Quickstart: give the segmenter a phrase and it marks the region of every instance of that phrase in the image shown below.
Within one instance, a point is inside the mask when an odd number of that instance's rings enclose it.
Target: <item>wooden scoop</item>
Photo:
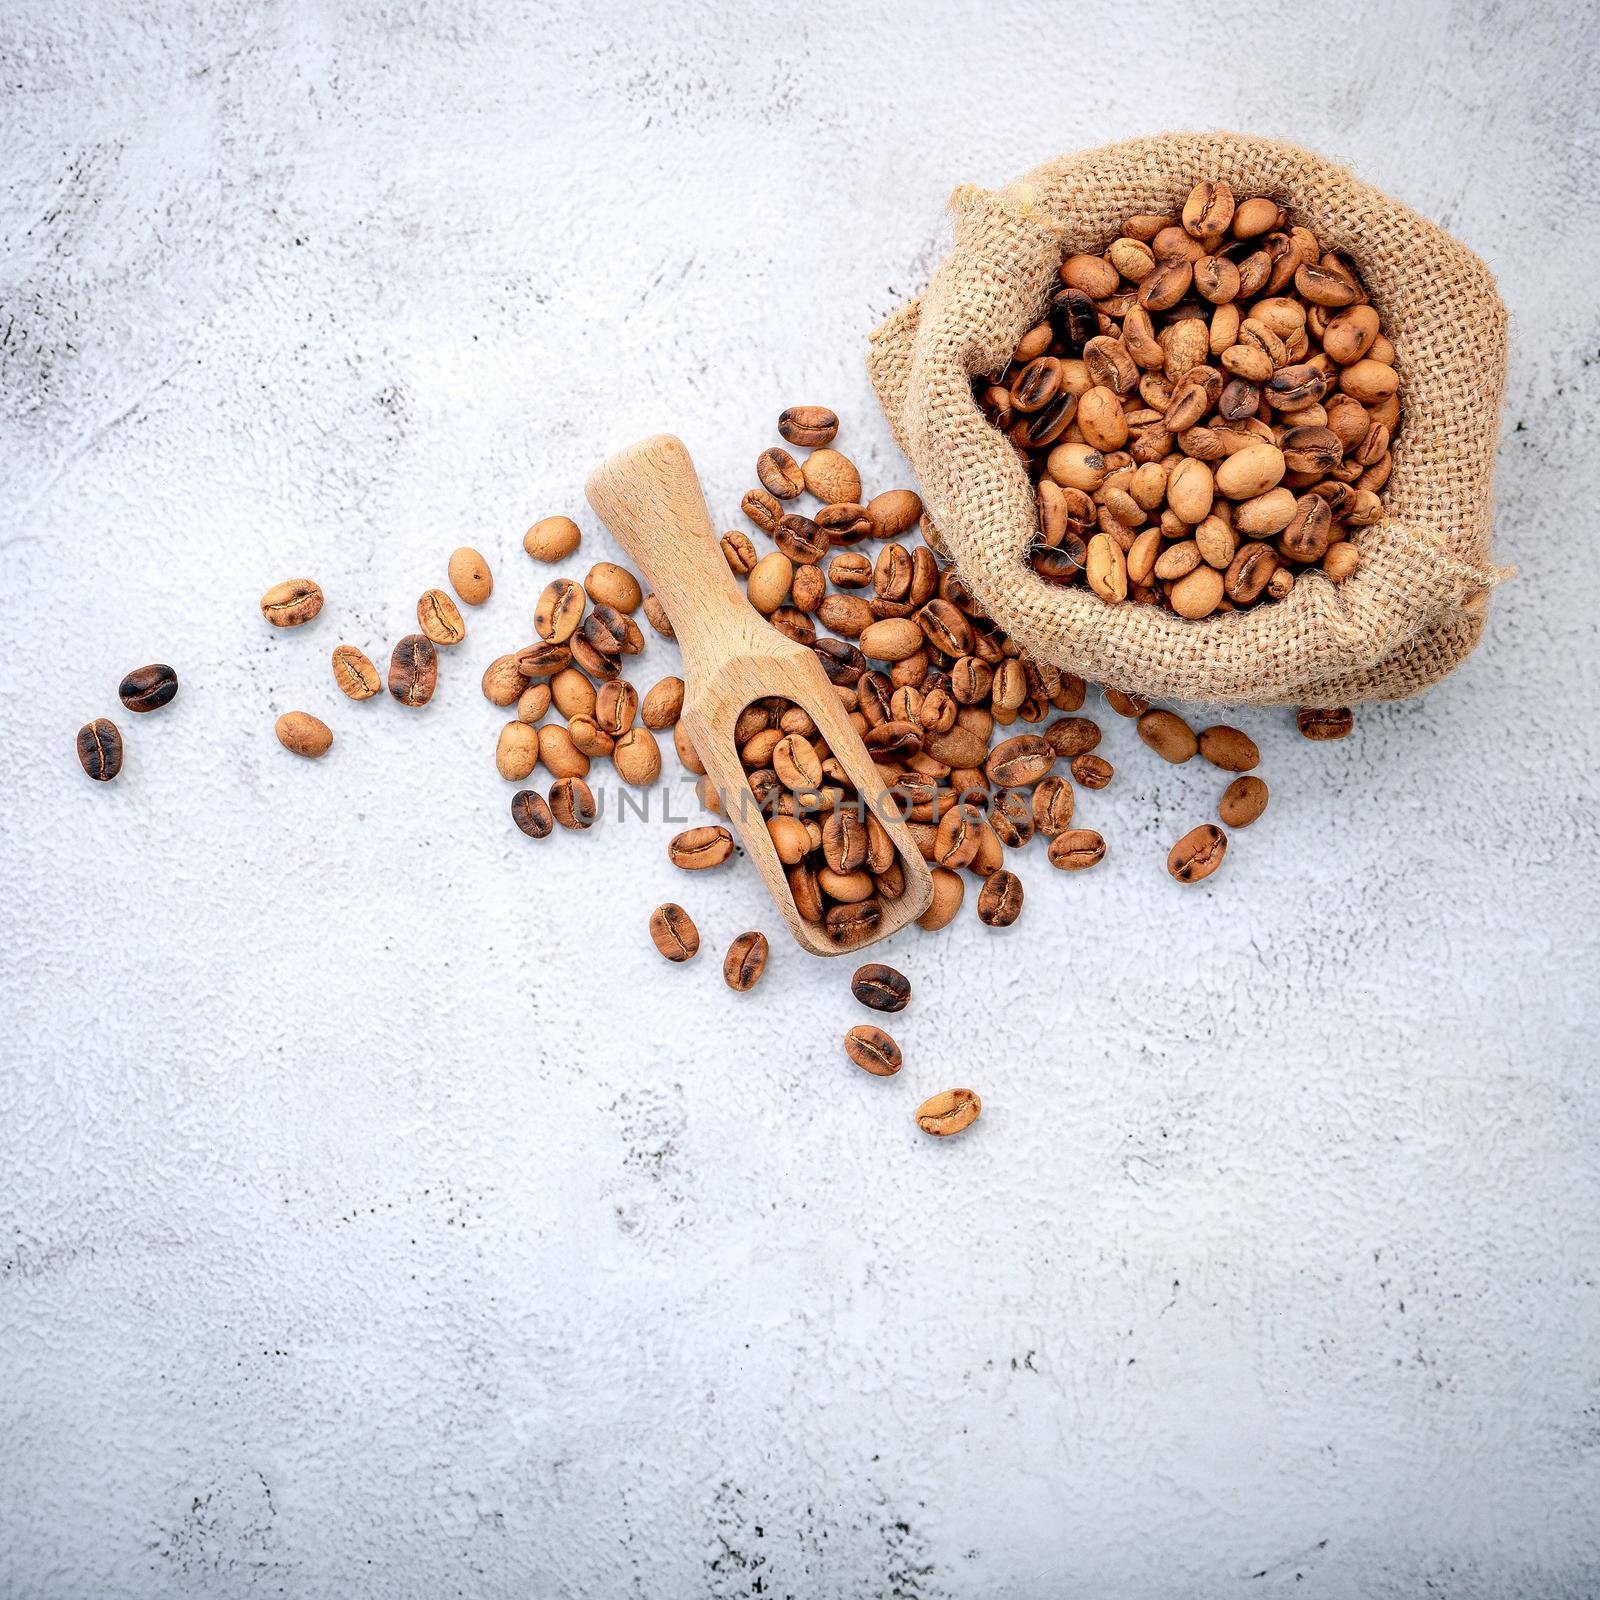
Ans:
[[[859,949],[887,936],[924,913],[932,898],[932,878],[883,781],[814,653],[764,621],[739,589],[718,544],[695,468],[681,440],[663,434],[641,442],[601,463],[585,484],[588,502],[643,572],[671,619],[684,662],[686,691],[681,721],[717,790],[725,819],[761,872],[769,891],[799,942],[813,954],[830,955]],[[901,894],[882,904],[882,919],[870,934],[836,942],[824,926],[801,917],[734,742],[737,717],[754,699],[782,695],[806,711],[863,801],[883,824],[894,844],[905,879]]]

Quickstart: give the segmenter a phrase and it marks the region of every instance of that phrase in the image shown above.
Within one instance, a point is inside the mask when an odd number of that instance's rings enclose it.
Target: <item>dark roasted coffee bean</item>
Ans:
[[[1011,437],[1026,450],[1040,450],[1056,442],[1072,423],[1077,407],[1077,397],[1069,392],[1063,392],[1036,413],[1021,418],[1012,428]]]
[[[80,728],[76,738],[76,748],[79,760],[86,775],[97,782],[107,782],[116,778],[121,769],[123,758],[123,745],[119,728],[108,719],[98,718]]]
[[[828,908],[824,921],[827,934],[835,942],[841,944],[855,944],[872,935],[881,923],[882,909],[880,902],[874,897],[855,903],[837,904]]]
[[[1286,469],[1292,472],[1311,473],[1329,473],[1341,464],[1344,448],[1338,435],[1323,426],[1292,427],[1284,434],[1280,444]]]
[[[1007,927],[1016,921],[1022,908],[1023,888],[1019,879],[1011,871],[1003,869],[992,873],[985,879],[978,898],[977,913],[981,921],[990,927]]]
[[[757,475],[762,487],[779,500],[794,499],[804,491],[805,481],[800,466],[787,451],[774,447],[761,453],[756,464]]]
[[[688,961],[699,951],[700,940],[697,928],[684,908],[674,903],[666,903],[654,909],[649,920],[649,929],[652,940],[660,953],[670,961],[680,963]]]
[[[585,830],[592,826],[597,814],[594,796],[586,781],[582,777],[571,776],[558,779],[550,790],[549,807],[553,819],[565,828],[576,830]]]
[[[1226,850],[1226,836],[1217,826],[1208,823],[1197,826],[1175,844],[1169,854],[1167,863],[1169,872],[1177,881],[1184,883],[1198,882],[1211,875],[1221,863]]]
[[[768,939],[759,930],[740,934],[731,944],[725,956],[723,967],[724,980],[729,988],[739,992],[747,992],[755,986],[763,974],[769,954]]]
[[[891,1076],[900,1071],[902,1064],[902,1052],[894,1040],[886,1031],[871,1025],[858,1025],[850,1029],[845,1036],[845,1051],[853,1063],[875,1076]]]
[[[815,564],[825,557],[829,548],[829,536],[813,519],[796,514],[789,514],[781,517],[772,533],[778,549],[796,563]]]
[[[875,526],[865,507],[858,503],[847,502],[825,505],[816,514],[815,523],[827,536],[831,547],[851,546],[875,535]]]
[[[1083,572],[1087,558],[1087,546],[1082,538],[1069,531],[1063,537],[1057,547],[1038,547],[1029,552],[1029,562],[1035,572],[1048,583],[1064,586],[1074,583]]]
[[[892,1013],[901,1011],[908,1004],[911,994],[911,982],[897,969],[881,963],[868,963],[857,969],[851,980],[851,988],[854,998],[863,1005],[880,1012]]]
[[[516,826],[525,834],[533,838],[545,838],[552,832],[553,819],[550,807],[544,798],[535,791],[522,789],[512,796],[511,811]]]
[[[437,680],[437,651],[433,643],[420,633],[403,636],[394,647],[388,668],[387,683],[390,694],[402,705],[413,708],[425,706],[433,695]]]
[[[1317,741],[1328,741],[1345,738],[1353,730],[1353,713],[1349,707],[1319,708],[1301,707],[1297,712],[1296,717],[1298,730],[1305,738]]]
[[[1293,516],[1277,537],[1276,548],[1279,555],[1301,563],[1310,563],[1320,560],[1334,538],[1331,509],[1327,500],[1308,492],[1296,501]]]
[[[153,664],[133,670],[124,677],[119,687],[119,697],[126,708],[136,712],[148,712],[167,705],[177,693],[178,679],[174,669],[164,664]]]
[[[1264,591],[1278,565],[1277,555],[1268,545],[1248,541],[1238,551],[1224,576],[1224,590],[1227,597],[1237,605],[1247,605],[1256,600]]]
[[[1011,388],[1013,404],[1016,410],[1029,414],[1038,412],[1055,399],[1061,389],[1063,374],[1062,362],[1058,358],[1046,356],[1033,361],[1018,375]]]
[[[751,489],[744,496],[740,506],[746,515],[762,532],[773,533],[784,514],[781,502],[765,489]]]
[[[778,431],[787,442],[810,449],[820,448],[832,443],[838,431],[839,419],[831,409],[819,406],[797,406],[788,408],[778,418]]]
[[[1057,293],[1049,304],[1049,320],[1056,337],[1068,357],[1080,357],[1085,343],[1099,333],[1099,313],[1090,296],[1081,289],[1069,287]]]
[[[867,667],[866,658],[857,648],[846,641],[824,637],[817,640],[812,647],[830,681],[836,685],[852,686],[858,681]]]

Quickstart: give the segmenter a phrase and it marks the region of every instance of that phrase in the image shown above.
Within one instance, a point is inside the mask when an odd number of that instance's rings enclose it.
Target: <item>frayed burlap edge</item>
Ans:
[[[1410,696],[1451,672],[1482,637],[1488,593],[1507,573],[1490,561],[1493,459],[1505,373],[1505,313],[1488,270],[1477,256],[1426,220],[1312,153],[1278,142],[1225,133],[1166,135],[1107,146],[1045,164],[998,194],[964,186],[951,197],[955,243],[923,296],[890,316],[871,337],[868,370],[893,432],[918,477],[928,511],[961,575],[994,619],[1034,656],[1097,681],[1159,698],[1230,703],[1331,705]],[[1324,244],[1351,250],[1396,349],[1404,411],[1381,523],[1355,533],[1362,564],[1341,587],[1314,571],[1303,575],[1287,601],[1195,623],[1150,606],[1107,606],[1086,590],[1054,588],[1036,577],[1023,558],[1036,526],[1032,490],[1010,444],[986,422],[971,396],[971,377],[1000,369],[1021,333],[1041,317],[1065,250],[1101,251],[1127,214],[1176,211],[1199,177],[1226,178],[1238,194],[1266,194],[1283,202]]]

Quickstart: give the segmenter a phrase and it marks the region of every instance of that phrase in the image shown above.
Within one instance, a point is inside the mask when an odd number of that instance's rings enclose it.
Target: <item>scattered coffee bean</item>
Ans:
[[[838,451],[825,447],[813,451],[801,466],[805,488],[823,503],[859,502],[862,488],[860,475],[854,464]]]
[[[838,431],[839,421],[835,413],[826,407],[816,406],[797,406],[786,409],[778,419],[778,431],[787,442],[809,449],[815,449],[832,443]]]
[[[281,744],[292,753],[310,759],[321,758],[333,743],[333,734],[326,724],[311,714],[298,711],[283,713],[275,722],[275,734]],[[80,735],[80,757],[82,752],[82,735]],[[117,761],[120,766],[120,744]]]
[[[1223,770],[1233,772],[1248,772],[1259,764],[1260,754],[1255,742],[1239,729],[1225,725],[1214,725],[1203,730],[1198,737],[1199,754],[1209,763]]]
[[[124,677],[119,687],[119,697],[126,708],[135,712],[148,712],[167,705],[176,696],[179,682],[174,669],[164,664],[152,664],[134,670]]]
[[[274,585],[262,597],[260,604],[261,612],[268,622],[275,626],[285,628],[303,625],[318,616],[324,604],[323,592],[314,581],[306,578],[296,578]]]
[[[550,791],[548,805],[553,819],[565,828],[573,830],[586,830],[594,823],[597,813],[595,800],[589,785],[582,777],[570,776],[557,779]]]
[[[858,968],[852,977],[851,988],[854,998],[862,1004],[877,1011],[891,1013],[902,1011],[909,1001],[911,993],[910,981],[897,969],[881,963],[868,963]]]
[[[123,745],[120,731],[113,722],[105,718],[98,718],[81,727],[76,737],[76,749],[81,766],[88,777],[97,782],[107,782],[115,779],[121,770],[123,759]]]
[[[1084,787],[1093,790],[1101,790],[1108,786],[1114,775],[1114,769],[1110,762],[1095,754],[1084,754],[1073,758],[1070,768],[1074,780]]]
[[[733,853],[733,838],[728,829],[720,824],[692,828],[679,833],[669,842],[668,853],[672,864],[684,870],[701,870],[717,866],[729,859]]]
[[[757,476],[763,488],[781,501],[798,497],[806,488],[804,476],[794,457],[785,450],[774,447],[760,453],[756,465]]]
[[[547,643],[564,644],[572,638],[583,621],[587,610],[588,597],[583,586],[570,579],[559,577],[546,586],[535,605],[534,628],[540,639]]]
[[[970,1089],[956,1088],[932,1096],[920,1105],[915,1114],[917,1124],[924,1133],[942,1137],[958,1133],[976,1121],[981,1112],[981,1101],[979,1095]]]
[[[1180,883],[1198,882],[1210,876],[1222,862],[1227,843],[1225,834],[1213,824],[1202,824],[1189,832],[1172,847],[1167,862],[1169,873]]]
[[[519,668],[517,655],[504,655],[491,662],[484,672],[482,680],[482,692],[491,703],[501,707],[506,707],[516,703],[529,684]]]
[[[517,719],[504,724],[499,735],[496,751],[496,767],[501,777],[509,781],[521,782],[530,776],[538,762],[540,745],[540,731],[536,728]]]
[[[850,1029],[845,1036],[845,1050],[852,1062],[873,1075],[883,1077],[892,1076],[900,1071],[902,1064],[902,1053],[896,1041],[885,1031],[872,1025],[858,1025]]]
[[[1151,710],[1143,713],[1137,720],[1137,731],[1141,740],[1165,760],[1171,763],[1180,764],[1192,758],[1200,747],[1193,731],[1183,719],[1174,713],[1163,710]]]
[[[549,806],[543,797],[533,790],[520,790],[512,797],[511,806],[512,817],[519,830],[533,838],[545,838],[551,833],[553,825],[552,813]]]
[[[977,903],[978,917],[989,927],[1006,927],[1015,922],[1022,908],[1023,890],[1020,880],[1010,870],[999,870],[991,874],[984,880]]]
[[[1341,739],[1349,735],[1353,728],[1353,714],[1349,707],[1320,708],[1301,707],[1296,713],[1298,731],[1307,739],[1321,741]]]
[[[390,694],[402,705],[414,708],[426,705],[433,696],[437,680],[437,653],[433,642],[419,634],[405,635],[394,647],[388,668],[387,683]]]
[[[492,594],[493,580],[488,564],[482,555],[470,547],[458,547],[450,556],[447,568],[447,576],[458,597],[465,603],[475,606],[483,605]]]
[[[535,560],[550,563],[567,559],[576,551],[581,541],[581,533],[576,523],[566,516],[551,516],[540,520],[528,529],[523,538],[524,550]]]
[[[676,726],[681,714],[684,696],[684,682],[680,677],[670,676],[657,682],[646,694],[640,706],[640,717],[645,727],[659,732]]]
[[[619,612],[630,615],[639,608],[643,600],[643,590],[636,577],[627,569],[615,563],[601,562],[594,565],[585,578],[584,587],[596,607],[608,606]]]
[[[680,963],[690,960],[699,951],[700,939],[697,928],[687,912],[677,903],[666,903],[654,909],[649,920],[650,935],[658,951],[669,961]]]
[[[371,698],[377,694],[382,686],[382,680],[376,667],[365,653],[355,646],[341,645],[333,650],[331,660],[333,676],[339,689],[351,700],[360,701]]]
[[[441,589],[430,589],[420,597],[417,607],[418,622],[423,634],[435,645],[451,645],[461,642],[466,633],[464,621],[453,599]]]
[[[1256,776],[1241,776],[1229,784],[1219,802],[1218,811],[1220,820],[1229,827],[1237,829],[1247,827],[1260,817],[1266,808],[1269,796],[1268,785]]]
[[[1097,831],[1085,829],[1067,829],[1051,838],[1047,853],[1050,864],[1062,870],[1077,871],[1092,867],[1104,857],[1106,846],[1104,838]]]
[[[765,935],[756,930],[739,935],[731,944],[724,959],[723,974],[727,986],[737,992],[746,992],[753,988],[763,975],[769,954],[768,942]]]

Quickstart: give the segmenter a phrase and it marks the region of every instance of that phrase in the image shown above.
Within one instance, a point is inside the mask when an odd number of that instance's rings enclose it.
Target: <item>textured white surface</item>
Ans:
[[[1600,1592],[1600,1097],[1594,1085],[1596,805],[1594,56],[1576,7],[1345,5],[1335,17],[1234,5],[800,7],[237,4],[122,7],[11,0],[0,22],[0,500],[10,659],[0,1098],[0,1591],[9,1596],[1272,1596],[1590,1596]],[[781,947],[753,996],[726,993],[717,966],[735,932],[775,924],[747,870],[686,881],[663,860],[664,820],[532,843],[511,830],[478,671],[525,632],[540,581],[518,542],[534,515],[579,510],[582,476],[604,451],[664,424],[684,434],[726,524],[783,402],[834,403],[872,487],[902,481],[861,369],[866,333],[938,259],[942,199],[960,179],[999,183],[1057,149],[1182,124],[1245,127],[1316,145],[1456,232],[1491,262],[1516,321],[1500,488],[1500,555],[1521,565],[1477,659],[1424,702],[1366,712],[1347,744],[1306,746],[1280,716],[1252,716],[1275,801],[1205,888],[1170,884],[1163,850],[1214,802],[1213,774],[1158,769],[1120,722],[1108,730],[1117,783],[1080,806],[1112,841],[1104,867],[1071,879],[1029,851],[1022,923],[897,943],[916,988],[899,1080],[870,1080],[842,1062],[848,971]],[[384,652],[459,541],[487,552],[500,584],[425,713],[336,699],[325,659],[341,638]],[[708,948],[690,969],[666,969],[643,937],[647,910],[670,895],[692,907]],[[255,614],[265,584],[304,571],[330,595],[316,625],[275,636]],[[945,1145],[915,1132],[914,1103],[953,1081],[984,1093],[981,1124]],[[106,712],[127,732],[123,778],[92,787],[72,759],[73,730]],[[119,674],[151,658],[178,666],[180,699],[138,720],[115,705]],[[295,705],[326,715],[339,741],[323,764],[298,763],[272,742],[273,715]]]

